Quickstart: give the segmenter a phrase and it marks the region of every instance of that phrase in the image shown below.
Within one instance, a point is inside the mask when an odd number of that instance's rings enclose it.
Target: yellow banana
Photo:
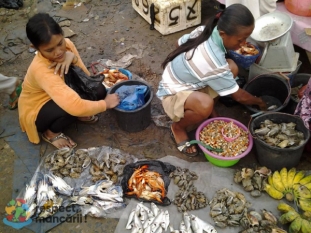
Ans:
[[[296,217],[294,221],[290,224],[289,229],[289,233],[298,233],[300,231],[302,223],[302,218],[300,217]]]
[[[302,233],[310,233],[311,231],[311,224],[308,220],[304,219],[302,219],[301,225],[301,229],[300,229]]]
[[[285,190],[285,188],[282,182],[282,181],[279,171],[275,171],[272,176],[272,180],[274,188],[283,193]]]
[[[294,167],[292,168],[288,171],[287,180],[288,188],[291,188],[293,183],[294,178],[296,174],[296,168]]]
[[[296,183],[299,183],[302,178],[304,177],[305,173],[305,171],[300,171],[298,172],[297,172],[293,180],[293,181],[292,185]]]
[[[302,217],[307,220],[310,221],[311,221],[311,212],[307,211],[305,211],[304,213],[303,211]]]
[[[295,211],[290,211],[286,213],[282,215],[281,215],[280,219],[279,219],[282,224],[284,224],[292,222],[298,217],[299,217],[299,214]]]
[[[268,178],[268,184],[272,186],[273,186],[273,184],[272,175],[269,175]]]
[[[272,186],[268,184],[267,183],[264,189],[272,198],[277,199],[278,199],[278,200],[283,198],[284,194],[276,189]]]
[[[287,178],[288,174],[287,168],[285,167],[283,167],[280,172],[281,180],[286,191],[289,187],[288,186]]]
[[[311,175],[310,175],[303,177],[299,182],[300,184],[304,185],[311,182]]]
[[[311,198],[311,192],[308,188],[303,185],[298,184],[294,184],[293,186],[295,198],[297,196],[295,195],[297,192],[298,196],[297,198],[302,198],[307,199]]]
[[[277,207],[279,211],[284,212],[295,211],[295,209],[289,205],[283,202],[280,202]]]
[[[310,199],[306,199],[300,198],[298,201],[299,206],[303,211],[307,211],[311,212],[311,201]]]
[[[304,184],[304,186],[310,190],[311,190],[311,181],[310,183]]]

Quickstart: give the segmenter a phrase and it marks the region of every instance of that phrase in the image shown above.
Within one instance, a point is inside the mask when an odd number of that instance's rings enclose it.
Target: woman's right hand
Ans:
[[[267,107],[266,103],[261,99],[263,98],[259,98],[261,101],[258,105],[260,109],[260,110],[265,111],[267,111]]]
[[[110,109],[115,107],[119,104],[120,100],[119,96],[115,93],[113,94],[107,94],[106,98],[104,99],[106,103],[106,109]]]

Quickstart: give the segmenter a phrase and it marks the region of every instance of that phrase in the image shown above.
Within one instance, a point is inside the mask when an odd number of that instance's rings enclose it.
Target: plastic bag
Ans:
[[[70,67],[67,74],[65,74],[65,83],[76,92],[77,92],[82,99],[91,100],[97,100],[96,94],[98,85],[100,85],[102,81],[103,77],[97,76],[93,76],[91,77],[86,74],[80,67],[76,66],[70,66]]]
[[[170,173],[174,171],[176,167],[168,163],[165,163],[158,160],[142,160],[144,161],[140,161],[126,165],[123,172],[124,176],[121,182],[121,184],[123,191],[123,195],[126,197],[132,197],[137,199],[141,201],[153,202],[159,205],[166,206],[171,204],[171,202],[169,198],[165,196],[162,200],[162,202],[152,199],[154,200],[148,200],[143,198],[139,198],[135,195],[128,195],[127,192],[131,191],[128,187],[128,181],[131,177],[134,171],[144,165],[148,166],[147,170],[150,171],[154,171],[159,173],[164,182],[165,190],[166,194],[168,192],[168,188],[170,183],[170,176],[169,178]]]
[[[123,110],[134,110],[139,108],[145,104],[145,94],[147,90],[147,86],[143,85],[132,85],[128,86],[124,85],[117,89],[115,93],[117,93],[118,94],[120,99],[120,104],[116,107]]]

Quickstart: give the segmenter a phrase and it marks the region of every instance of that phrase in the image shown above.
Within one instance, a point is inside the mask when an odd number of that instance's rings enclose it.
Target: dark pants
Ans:
[[[69,114],[58,106],[53,100],[50,100],[41,108],[39,112],[35,123],[37,128],[38,132],[46,132],[44,131],[49,130],[55,133],[62,132],[67,126],[75,122],[77,117],[73,116]],[[100,83],[98,86],[96,95],[98,100],[104,99],[106,97],[107,93],[107,92],[104,86]]]

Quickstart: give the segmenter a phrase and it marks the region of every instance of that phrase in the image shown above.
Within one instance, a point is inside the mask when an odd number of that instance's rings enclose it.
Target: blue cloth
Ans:
[[[117,89],[115,93],[117,93],[118,94],[120,99],[120,104],[116,107],[118,108],[127,111],[129,111],[137,109],[141,107],[145,104],[145,94],[147,91],[147,86],[143,85],[132,85],[128,86],[124,85]]]

